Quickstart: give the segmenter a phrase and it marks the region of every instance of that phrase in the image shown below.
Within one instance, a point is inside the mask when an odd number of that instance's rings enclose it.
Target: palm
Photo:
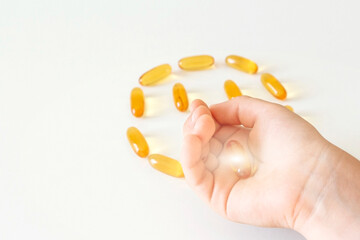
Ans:
[[[307,175],[297,174],[298,169],[302,167],[301,159],[291,158],[294,149],[287,150],[282,148],[285,142],[291,141],[293,136],[289,136],[278,141],[274,138],[265,139],[269,136],[276,136],[282,129],[277,129],[276,124],[265,129],[255,126],[250,130],[246,128],[228,125],[222,125],[213,118],[207,106],[199,102],[193,114],[197,121],[192,123],[191,118],[184,124],[184,132],[186,136],[184,143],[184,149],[190,149],[184,151],[182,159],[190,159],[190,162],[183,161],[186,179],[199,195],[203,198],[218,212],[225,217],[235,221],[244,222],[255,225],[268,226],[291,226],[297,211],[295,207],[304,185],[306,181]],[[259,167],[255,175],[246,179],[240,179],[224,160],[223,147],[227,141],[235,139],[241,143],[259,163]]]
[[[205,171],[209,171],[213,176],[214,184],[217,188],[215,194],[213,193],[209,201],[213,208],[226,217],[232,220],[242,222],[245,218],[247,223],[264,226],[276,224],[276,219],[279,219],[279,214],[292,209],[297,196],[301,187],[295,187],[294,184],[289,184],[290,178],[286,172],[282,171],[281,166],[273,167],[274,165],[267,162],[262,162],[260,168],[253,177],[245,179],[240,179],[230,167],[222,156],[223,154],[222,150],[228,140],[242,140],[242,144],[249,144],[245,148],[254,149],[259,147],[255,143],[259,142],[254,135],[249,137],[249,130],[241,127],[227,126],[220,126],[207,144],[203,146],[201,155],[206,167]],[[292,192],[283,188],[289,188],[291,185]],[[255,154],[255,159],[260,159]],[[279,202],[282,198],[285,201]],[[264,216],[262,219],[258,216]],[[284,196],[285,192],[287,196]]]

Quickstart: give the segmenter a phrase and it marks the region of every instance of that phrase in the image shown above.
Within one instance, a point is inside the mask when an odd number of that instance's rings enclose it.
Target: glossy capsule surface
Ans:
[[[144,94],[141,88],[137,87],[136,87],[132,89],[130,96],[130,104],[131,112],[135,117],[139,117],[143,116],[145,107],[145,99]]]
[[[226,142],[225,150],[227,159],[230,161],[230,165],[234,172],[241,178],[247,178],[251,176],[255,173],[256,169],[255,163],[252,158],[248,155],[244,148],[238,141],[234,140],[230,140],[227,144]]]
[[[225,60],[228,65],[238,70],[245,72],[245,73],[254,74],[257,72],[258,68],[257,64],[254,62],[250,60],[240,56],[234,55],[230,55],[226,57],[226,60]]]
[[[234,81],[230,80],[226,80],[224,84],[224,89],[228,97],[228,99],[231,99],[235,97],[241,96],[242,94],[239,88]]]
[[[180,178],[184,177],[183,171],[180,163],[176,160],[161,154],[152,154],[148,156],[148,160],[151,166],[157,170],[171,176]]]
[[[133,127],[129,127],[127,130],[127,137],[130,144],[135,153],[140,157],[144,158],[144,157],[148,156],[149,152],[149,148],[148,144],[146,140],[142,134],[137,128]]]
[[[170,65],[168,64],[162,64],[164,65],[160,65],[144,73],[139,79],[139,83],[144,86],[146,86],[154,84],[165,78],[170,75],[172,70]]]
[[[177,109],[182,112],[186,111],[188,108],[189,103],[188,100],[187,93],[184,87],[181,83],[176,83],[173,87],[173,97],[174,103]]]
[[[184,70],[202,70],[207,69],[213,66],[214,64],[214,59],[212,56],[206,55],[199,55],[197,56],[193,56],[180,59],[178,63],[179,67]]]
[[[272,75],[268,73],[265,73],[261,75],[261,81],[264,86],[272,95],[278,99],[282,100],[286,99],[287,95],[287,93],[285,89],[281,83]]]

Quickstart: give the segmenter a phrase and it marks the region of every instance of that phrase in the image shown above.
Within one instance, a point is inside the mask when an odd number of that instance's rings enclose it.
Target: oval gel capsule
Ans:
[[[231,99],[235,97],[241,96],[242,94],[239,88],[234,81],[230,80],[226,80],[228,81],[225,81],[224,86],[225,91],[228,97],[228,99]]]
[[[151,166],[157,170],[166,174],[174,177],[183,178],[184,176],[183,171],[181,165],[178,161],[164,155],[158,154],[152,154],[148,156],[148,160]]]
[[[230,55],[226,57],[226,60],[225,60],[228,65],[236,69],[250,74],[254,74],[257,72],[258,68],[257,64],[254,62],[250,60],[240,56],[232,55]]]
[[[264,86],[272,95],[278,99],[282,100],[286,99],[287,95],[287,93],[285,89],[281,83],[272,75],[268,73],[265,73],[261,75],[261,81]]]
[[[168,64],[162,64],[164,65],[160,65],[148,71],[142,75],[139,79],[139,83],[144,86],[146,86],[154,84],[170,75],[172,70],[170,65]]]
[[[184,70],[202,70],[207,69],[213,66],[214,64],[214,59],[212,56],[206,55],[197,55],[199,56],[194,56],[183,58],[178,62],[179,67]]]
[[[127,130],[127,137],[130,144],[135,153],[140,157],[144,158],[145,157],[149,154],[149,148],[148,144],[146,140],[142,134],[137,128],[133,127],[129,127]]]
[[[188,100],[187,93],[184,87],[181,83],[176,83],[173,87],[173,97],[174,103],[176,107],[179,111],[184,112],[188,109],[188,104],[189,106]]]
[[[145,107],[145,101],[144,94],[141,88],[137,87],[136,87],[132,89],[130,97],[130,102],[131,112],[135,117],[139,117],[143,116]]]
[[[231,140],[225,144],[225,150],[226,158],[230,161],[230,165],[234,172],[241,178],[247,178],[251,176],[255,173],[256,169],[255,163],[251,156],[248,155],[244,148],[238,141],[235,140]]]

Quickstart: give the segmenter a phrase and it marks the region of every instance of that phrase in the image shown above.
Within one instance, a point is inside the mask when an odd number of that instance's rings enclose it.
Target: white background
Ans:
[[[180,151],[182,124],[187,115],[176,111],[172,101],[171,88],[176,81],[182,82],[188,91],[190,100],[200,97],[210,104],[227,100],[222,88],[224,80],[231,78],[239,84],[245,94],[276,102],[261,86],[258,75],[250,76],[225,66],[224,59],[228,54],[238,54],[258,62],[261,72],[271,72],[283,82],[289,93],[289,98],[285,103],[294,107],[295,111],[316,126],[323,136],[360,159],[360,78],[360,40],[359,27],[360,19],[358,1],[216,1],[212,0],[202,1],[144,1],[121,0],[105,1],[30,1],[0,0],[0,239],[260,239],[304,239],[300,234],[287,229],[265,229],[230,222],[217,215],[190,191],[184,180],[171,178],[152,169],[145,159],[138,158],[132,151],[126,139],[126,128],[135,125],[147,136],[152,153],[159,152],[178,159]],[[159,86],[143,88],[147,98],[147,109],[145,117],[136,120],[129,112],[129,94],[143,72],[161,63],[170,63],[174,70],[173,76]],[[176,65],[179,58],[198,54],[212,54],[216,60],[216,66],[213,70],[189,73],[180,71]]]

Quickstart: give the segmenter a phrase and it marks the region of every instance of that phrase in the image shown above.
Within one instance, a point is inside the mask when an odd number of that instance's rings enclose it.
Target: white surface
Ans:
[[[260,228],[233,223],[219,217],[197,198],[182,180],[174,179],[153,170],[145,160],[137,158],[128,145],[125,134],[126,128],[132,125],[139,127],[149,139],[152,152],[160,152],[178,158],[181,141],[181,127],[186,115],[176,111],[171,100],[171,88],[174,80],[156,87],[143,89],[148,97],[148,113],[143,119],[134,119],[129,112],[129,92],[143,72],[161,63],[169,63],[175,68],[175,79],[182,82],[189,91],[191,99],[201,97],[210,104],[225,100],[222,85],[227,78],[232,78],[244,89],[244,93],[269,100],[275,101],[261,86],[257,76],[250,76],[226,67],[223,60],[227,54],[238,54],[254,60],[265,70],[272,73],[284,82],[290,93],[290,98],[286,103],[292,105],[298,113],[311,121],[325,137],[360,159],[360,102],[359,98],[360,80],[360,46],[358,1],[189,1],[123,1],[18,1],[2,0],[0,6],[0,239],[171,239],[304,239],[298,234],[289,230]],[[176,63],[179,58],[197,54],[212,54],[216,59],[216,70],[187,73],[178,71]]]

